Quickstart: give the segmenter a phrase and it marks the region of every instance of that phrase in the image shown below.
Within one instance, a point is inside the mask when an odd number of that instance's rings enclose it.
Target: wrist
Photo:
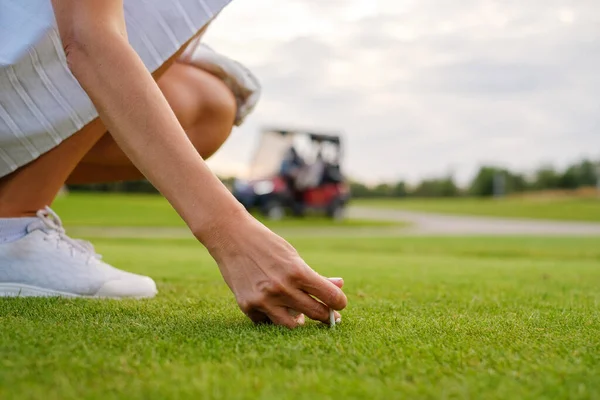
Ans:
[[[210,216],[197,224],[189,227],[194,235],[207,249],[215,258],[229,247],[235,232],[239,231],[242,226],[246,225],[247,222],[253,218],[241,205],[236,204],[235,206],[224,207],[224,209],[212,212]]]

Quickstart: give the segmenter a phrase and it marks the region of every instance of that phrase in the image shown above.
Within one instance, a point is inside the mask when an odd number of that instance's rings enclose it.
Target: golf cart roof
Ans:
[[[269,127],[261,130],[261,136],[250,165],[248,177],[252,180],[256,180],[268,178],[274,176],[279,173],[282,161],[284,160],[288,151],[292,148],[296,150],[304,160],[309,164],[315,160],[319,154],[333,164],[339,164],[342,152],[342,147],[340,135],[336,133],[320,133],[297,129],[280,129]]]
[[[337,133],[319,133],[302,130],[279,129],[273,128],[265,128],[262,133],[277,133],[283,136],[291,135],[307,135],[312,141],[319,142],[328,142],[336,144],[340,144],[341,142],[340,135]]]

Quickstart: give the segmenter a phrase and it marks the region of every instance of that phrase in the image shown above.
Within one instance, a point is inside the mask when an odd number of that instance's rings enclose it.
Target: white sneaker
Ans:
[[[68,297],[135,298],[153,298],[157,292],[155,282],[150,278],[119,270],[101,261],[101,256],[96,254],[91,243],[69,238],[66,234],[59,217],[48,207],[37,212],[38,220],[28,226],[26,236],[16,241],[0,245],[0,297],[12,296],[33,297],[63,296]]]

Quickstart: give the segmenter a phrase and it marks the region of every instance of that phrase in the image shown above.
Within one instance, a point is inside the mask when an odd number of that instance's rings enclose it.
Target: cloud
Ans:
[[[560,166],[581,156],[600,157],[600,3],[594,0],[530,0],[526,2],[518,0],[346,0],[342,1],[290,0],[284,5],[274,0],[257,0],[253,3],[233,2],[209,31],[207,39],[216,49],[245,63],[259,76],[264,87],[261,104],[246,126],[239,129],[212,163],[218,170],[249,159],[261,125],[283,124],[344,131],[347,149],[347,170],[351,175],[370,181],[403,178],[413,180],[454,169],[463,182],[472,175],[479,164],[492,163],[515,168],[531,169],[544,162],[553,162]]]

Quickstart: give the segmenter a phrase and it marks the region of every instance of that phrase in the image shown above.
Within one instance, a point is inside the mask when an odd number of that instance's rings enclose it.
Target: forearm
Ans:
[[[135,165],[167,198],[201,241],[206,242],[208,232],[230,216],[234,218],[243,211],[240,206],[208,168],[188,139],[167,102],[145,66],[123,37],[116,32],[107,31],[101,39],[69,48],[68,59],[73,73],[94,103],[103,121],[115,140]]]

